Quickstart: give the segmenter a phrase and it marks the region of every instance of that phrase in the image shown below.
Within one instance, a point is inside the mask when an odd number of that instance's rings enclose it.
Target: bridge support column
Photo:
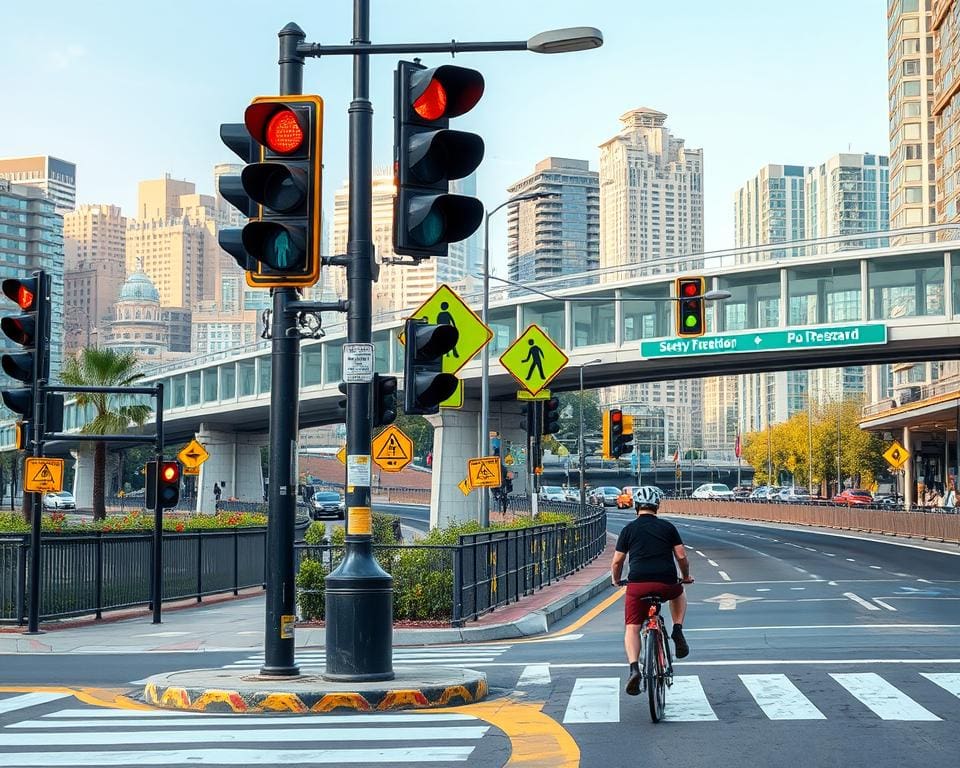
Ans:
[[[84,443],[70,452],[75,460],[75,469],[73,483],[73,493],[75,498],[77,510],[84,510],[89,511],[93,509],[93,489],[94,447],[92,443]]]
[[[211,456],[201,465],[198,480],[197,503],[196,509],[198,513],[213,514],[215,510],[214,484],[220,486],[222,492],[221,501],[233,498],[247,502],[264,502],[264,486],[261,459],[261,448],[267,444],[268,434],[253,434],[224,431],[202,423],[197,433],[197,439]]]
[[[903,427],[902,443],[905,450],[911,454],[910,458],[904,465],[903,481],[904,485],[903,491],[904,509],[910,509],[916,502],[916,486],[914,473],[915,459],[912,453],[912,436],[909,427]]]

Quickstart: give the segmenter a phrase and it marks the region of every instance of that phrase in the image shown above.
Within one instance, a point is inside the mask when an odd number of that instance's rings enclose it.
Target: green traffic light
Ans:
[[[692,328],[696,327],[698,323],[697,319],[695,315],[689,315],[684,319],[684,323],[687,328]]]

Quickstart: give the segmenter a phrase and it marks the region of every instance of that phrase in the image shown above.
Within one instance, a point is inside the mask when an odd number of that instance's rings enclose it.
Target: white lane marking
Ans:
[[[900,577],[910,578],[911,576],[910,574],[906,573],[897,572],[893,572],[893,575]]]
[[[783,674],[740,674],[739,676],[746,688],[770,720],[811,720],[826,719],[822,712]]]
[[[801,591],[805,590],[805,587],[790,587],[791,591]]]
[[[77,720],[91,720],[118,719],[125,725],[130,721],[148,718],[152,724],[162,719],[174,718],[177,726],[217,722],[224,724],[258,724],[258,720],[265,720],[274,726],[281,720],[275,715],[260,717],[252,715],[238,719],[234,713],[214,714],[169,710],[130,710],[74,708],[54,711],[32,721],[46,727],[54,727],[58,720],[71,721],[63,727],[81,727]],[[349,714],[349,722],[359,724],[370,723],[383,724],[416,722],[420,723],[435,722],[472,721],[476,719],[471,716],[451,713],[426,713],[420,714]],[[324,715],[299,715],[295,722],[307,724],[330,724],[336,716]],[[105,723],[97,723],[101,728]],[[18,727],[25,727],[22,722]]]
[[[563,723],[580,723],[619,722],[619,698],[621,682],[619,678],[577,678],[563,718]]]
[[[742,660],[738,659],[705,661],[674,661],[674,667],[724,667],[741,665],[746,666],[809,666],[813,665],[830,666],[845,666],[874,664],[897,665],[918,665],[916,656],[910,658],[898,659],[879,659],[871,658],[849,659],[756,659]],[[623,669],[623,660],[607,662],[558,663],[550,663],[551,669]],[[943,659],[922,659],[924,665],[953,665],[960,664],[960,658],[945,658]],[[527,665],[521,662],[501,662],[484,665],[488,667],[517,668]]]
[[[877,606],[870,603],[854,593],[850,592],[845,592],[843,595],[858,604],[870,611],[876,611],[880,610]]]
[[[803,573],[807,573],[807,570],[803,568],[796,566],[794,566],[794,569],[799,572]]]
[[[832,678],[883,720],[914,721],[940,721],[939,717],[923,707],[876,673],[829,673]]]
[[[535,685],[546,685],[551,683],[550,667],[549,664],[537,664],[525,666],[517,682],[517,687],[525,687]]]
[[[722,580],[727,581],[731,581],[731,580],[728,574],[724,571],[720,570],[718,573]]]
[[[954,696],[960,698],[960,673],[925,673],[920,674],[950,693]]]
[[[869,568],[877,570],[881,570],[882,569],[881,566],[871,565],[870,564]]]
[[[834,557],[837,555],[834,553],[830,553],[824,552],[823,554],[826,556],[830,557]]]
[[[379,727],[347,727],[281,728],[259,730],[239,728],[200,731],[180,730],[157,731],[153,730],[129,731],[61,732],[57,737],[57,746],[95,746],[104,744],[119,745],[170,743],[194,743],[271,742],[286,743],[299,742],[452,740],[480,739],[489,729],[488,725],[476,726],[414,727],[383,728]],[[0,733],[0,746],[49,746],[50,734],[25,732],[27,733]],[[239,726],[243,721],[237,720]]]
[[[73,694],[65,693],[33,692],[4,699],[0,699],[0,714],[14,711],[54,701],[71,696]]]
[[[715,567],[719,567],[717,562],[711,559],[708,559],[708,563],[712,566]]]
[[[855,562],[855,559],[853,558],[849,558],[849,557],[845,559],[850,562]]]
[[[430,762],[467,761],[474,750],[474,746],[442,746],[438,747],[418,747],[308,750],[286,749],[272,750],[250,749],[139,750],[127,751],[21,752],[8,755],[4,763],[5,768],[54,768],[58,766],[100,766],[104,767],[138,765],[226,765],[259,766],[274,765],[279,761],[287,765],[327,764],[392,763],[413,765]]]
[[[875,603],[886,609],[890,611],[896,612],[898,610],[888,603],[883,600],[879,598],[872,598]]]
[[[929,584],[933,583],[932,582],[928,580],[921,578],[917,578],[917,582]]]
[[[667,704],[664,714],[664,721],[681,722],[708,721],[714,721],[718,719],[711,706],[698,677],[694,676],[675,676],[673,685],[667,693]]]
[[[757,588],[756,591],[759,592],[769,592],[772,590],[769,588]]]
[[[830,581],[828,581],[828,585],[833,586],[837,586],[837,582],[832,580]]]
[[[811,552],[816,552],[818,551],[814,548],[808,547],[803,547],[807,550]]]
[[[156,632],[132,635],[129,637],[138,638],[161,637],[171,637],[184,636],[191,633],[184,631],[163,631],[161,632]]]
[[[699,550],[695,550],[696,553],[702,557],[706,557],[706,556],[703,552]]]
[[[130,685],[145,685],[149,680],[149,678],[143,678],[141,679],[132,681],[128,681]]]

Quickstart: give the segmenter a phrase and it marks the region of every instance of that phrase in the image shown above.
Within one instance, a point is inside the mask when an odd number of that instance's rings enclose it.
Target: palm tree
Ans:
[[[61,374],[61,380],[65,385],[111,387],[130,386],[144,375],[138,371],[138,361],[132,353],[122,353],[106,348],[88,347],[81,350],[76,357],[70,359]],[[154,410],[151,406],[143,404],[122,404],[117,400],[124,396],[105,393],[77,393],[77,403],[81,406],[92,405],[96,412],[95,417],[81,429],[81,433],[103,435],[124,433],[131,424],[141,426]],[[105,496],[106,442],[96,441],[94,452],[93,500],[95,521],[105,519]]]

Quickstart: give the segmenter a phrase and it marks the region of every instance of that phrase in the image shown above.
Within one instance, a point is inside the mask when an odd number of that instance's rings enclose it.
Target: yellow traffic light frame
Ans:
[[[322,187],[323,165],[322,149],[323,145],[323,99],[316,95],[288,95],[286,96],[258,96],[251,101],[251,105],[261,103],[312,104],[315,110],[315,128],[311,153],[314,168],[313,203],[310,225],[313,236],[307,256],[310,269],[306,275],[282,275],[261,273],[259,265],[256,272],[245,271],[247,286],[260,288],[307,287],[315,285],[320,277],[321,265]],[[263,221],[263,205],[258,205],[258,218],[249,221]],[[259,162],[265,162],[265,149],[261,144]]]
[[[706,289],[706,278],[702,276],[694,276],[675,277],[675,287],[674,291],[676,299],[675,326],[676,334],[679,337],[689,338],[702,336],[706,334],[706,316],[704,301],[702,298]],[[681,294],[681,284],[689,281],[698,281],[699,285],[698,292],[702,315],[701,322],[701,329],[699,333],[695,333],[685,332],[681,325],[682,319],[682,304],[683,298]]]

